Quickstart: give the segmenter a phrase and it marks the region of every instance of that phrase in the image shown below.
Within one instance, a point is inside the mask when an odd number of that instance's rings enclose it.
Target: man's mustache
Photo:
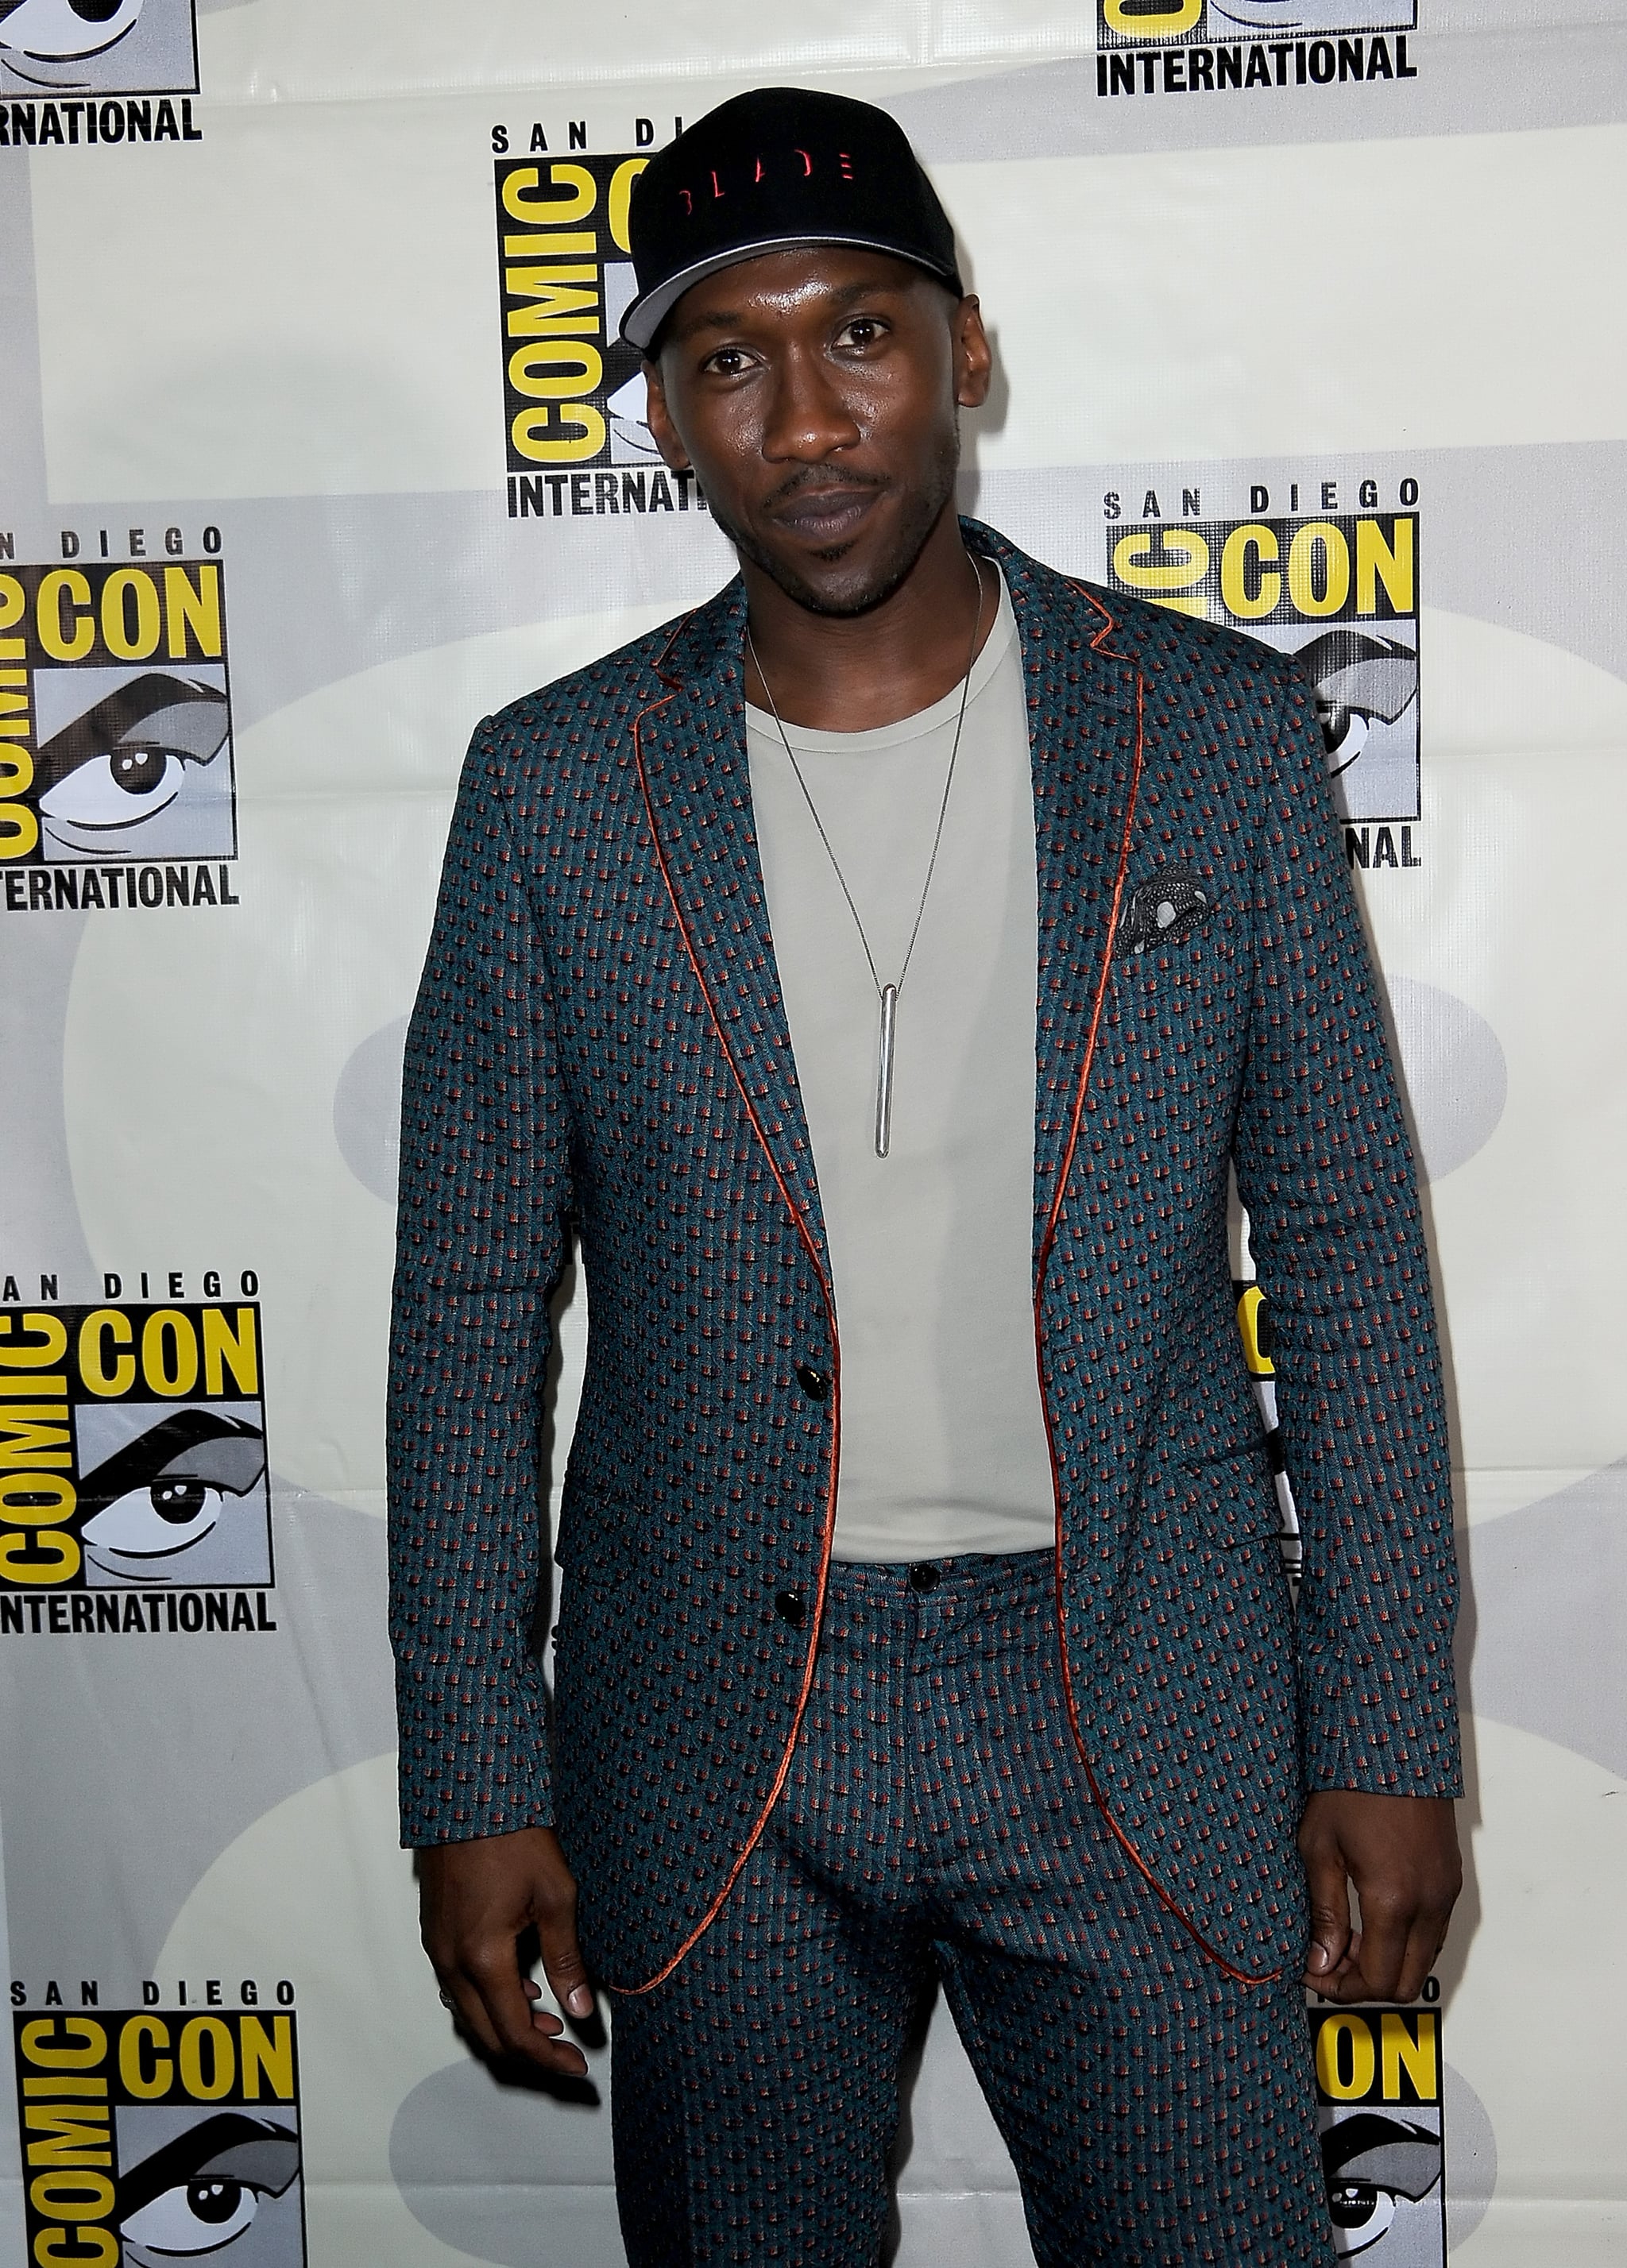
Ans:
[[[762,510],[773,512],[795,498],[843,494],[857,489],[880,490],[888,484],[885,477],[847,469],[835,474],[816,468],[791,475],[763,501]]]

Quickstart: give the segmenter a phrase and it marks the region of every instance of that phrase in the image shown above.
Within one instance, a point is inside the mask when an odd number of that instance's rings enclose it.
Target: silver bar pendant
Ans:
[[[889,1152],[895,1013],[898,993],[896,985],[887,984],[882,990],[880,998],[875,1130],[875,1154],[885,1159]]]

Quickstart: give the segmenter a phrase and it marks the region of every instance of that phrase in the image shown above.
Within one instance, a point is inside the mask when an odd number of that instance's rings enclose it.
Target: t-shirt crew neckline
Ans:
[[[820,730],[791,723],[786,725],[796,755],[829,754],[858,755],[894,748],[938,732],[958,718],[962,695],[961,681],[958,680],[947,694],[926,708],[886,725],[851,732]],[[1018,633],[1008,587],[1001,575],[999,600],[994,623],[974,664],[965,701],[968,710],[996,675]],[[777,741],[779,731],[773,711],[747,703],[746,713],[748,727]]]

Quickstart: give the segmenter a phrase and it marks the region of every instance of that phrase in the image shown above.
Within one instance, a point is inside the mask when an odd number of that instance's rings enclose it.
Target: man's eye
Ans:
[[[856,318],[844,327],[837,342],[864,350],[877,344],[886,335],[886,326],[877,318]]]
[[[713,353],[703,365],[703,370],[726,377],[738,376],[747,366],[747,358],[742,350],[735,349],[721,349]]]

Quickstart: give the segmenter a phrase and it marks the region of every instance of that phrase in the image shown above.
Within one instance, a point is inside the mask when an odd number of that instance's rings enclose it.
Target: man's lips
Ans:
[[[852,536],[881,495],[878,486],[843,485],[812,490],[803,489],[769,509],[769,517],[791,534],[821,547]]]

